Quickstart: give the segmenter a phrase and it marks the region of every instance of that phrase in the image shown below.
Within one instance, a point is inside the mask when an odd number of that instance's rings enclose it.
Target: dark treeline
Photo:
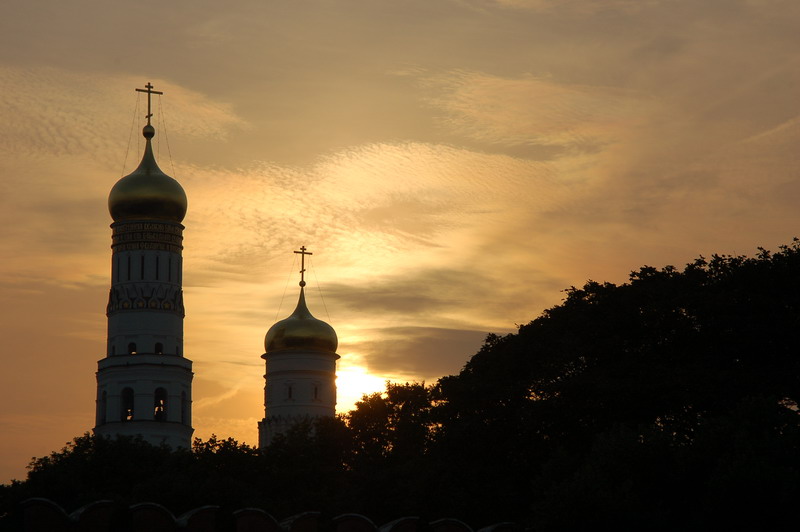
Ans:
[[[359,512],[380,523],[405,515],[458,517],[475,527],[508,520],[539,530],[635,530],[796,529],[800,487],[800,421],[797,404],[800,393],[800,246],[797,241],[773,254],[763,250],[755,258],[719,256],[697,260],[683,269],[642,267],[623,285],[592,282],[567,290],[565,300],[509,336],[490,335],[458,375],[444,377],[434,384],[388,384],[384,393],[365,396],[348,415],[297,427],[263,453],[231,440],[196,441],[193,451],[173,452],[128,439],[113,441],[83,435],[61,451],[33,461],[26,481],[2,487],[1,515],[29,496],[48,497],[70,510],[97,499],[159,502],[177,514],[203,504],[217,504],[225,508],[260,507],[280,518],[311,509],[331,514]]]

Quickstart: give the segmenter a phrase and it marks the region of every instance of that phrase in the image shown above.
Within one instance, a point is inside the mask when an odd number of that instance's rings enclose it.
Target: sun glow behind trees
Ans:
[[[344,413],[348,412],[354,408],[357,401],[361,400],[362,396],[377,392],[381,392],[385,389],[386,381],[382,376],[370,374],[367,368],[358,366],[344,366],[340,365],[337,369],[337,412]],[[344,360],[347,354],[343,354],[342,357]]]

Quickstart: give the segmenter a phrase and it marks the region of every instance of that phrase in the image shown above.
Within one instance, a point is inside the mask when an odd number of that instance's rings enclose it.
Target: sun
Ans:
[[[356,402],[360,400],[364,394],[368,394],[384,391],[386,381],[385,377],[372,374],[368,372],[367,368],[360,366],[350,366],[337,369],[337,403],[336,410],[340,413],[344,413],[354,409]]]

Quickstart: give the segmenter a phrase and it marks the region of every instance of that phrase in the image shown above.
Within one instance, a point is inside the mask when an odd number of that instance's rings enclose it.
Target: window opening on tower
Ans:
[[[166,421],[167,411],[166,413],[167,397],[167,393],[165,389],[160,387],[155,390],[154,399],[154,419],[157,421]]]
[[[161,355],[162,353],[163,355],[163,344],[161,343],[156,343],[155,346],[155,354]]]
[[[181,394],[181,423],[186,424],[188,417],[188,406],[187,395],[184,390]]]
[[[131,279],[131,259],[130,254],[127,258],[127,280],[130,281]]]
[[[137,348],[136,343],[131,342],[131,343],[128,344],[128,353],[131,354],[137,354]]]
[[[107,411],[107,392],[104,390],[101,395],[99,407],[99,424],[103,424],[106,423]]]
[[[131,388],[126,387],[122,390],[121,397],[121,421],[132,421],[134,418],[134,394]]]
[[[155,272],[155,279],[158,280],[159,278],[159,256],[156,256],[155,259],[155,267],[156,265]]]
[[[140,270],[140,279],[144,281],[145,275],[145,258],[143,254],[140,258],[141,267]]]

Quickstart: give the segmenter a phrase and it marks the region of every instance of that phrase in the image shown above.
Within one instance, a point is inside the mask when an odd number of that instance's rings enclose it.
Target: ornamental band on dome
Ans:
[[[153,222],[117,223],[110,225],[113,231],[112,238],[112,249],[114,253],[125,251],[151,249],[169,251],[174,253],[181,254],[183,248],[182,225],[174,224],[151,221]]]

